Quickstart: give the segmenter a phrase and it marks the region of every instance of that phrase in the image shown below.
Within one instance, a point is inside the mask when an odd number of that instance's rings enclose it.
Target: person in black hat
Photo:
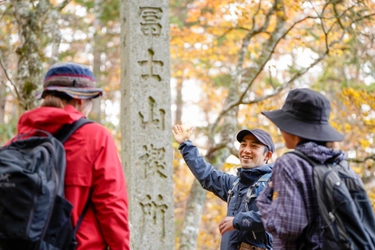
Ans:
[[[313,183],[312,168],[309,162],[305,161],[295,154],[285,154],[276,160],[271,183],[264,190],[257,199],[257,204],[262,214],[262,218],[265,228],[274,236],[274,249],[301,249],[302,245],[310,247],[302,249],[322,249],[322,239],[321,235],[322,222],[319,212],[318,202]],[[303,88],[290,91],[282,108],[278,110],[261,112],[279,128],[287,148],[300,151],[313,160],[320,163],[329,162],[339,162],[345,158],[345,153],[328,146],[335,142],[343,141],[344,136],[333,128],[329,123],[329,117],[331,108],[329,100],[323,95],[311,89]],[[309,237],[304,237],[304,232],[309,224]]]
[[[180,144],[179,149],[186,163],[203,188],[214,193],[217,196],[228,203],[227,216],[220,221],[219,226],[219,230],[222,236],[221,243],[221,250],[243,250],[252,249],[256,250],[267,249],[272,249],[272,236],[264,229],[258,209],[255,203],[256,198],[268,181],[273,165],[267,163],[275,150],[275,147],[271,137],[268,133],[260,129],[242,130],[237,134],[236,138],[240,144],[239,151],[239,157],[241,165],[236,176],[217,170],[201,156],[196,146],[194,146],[190,140],[192,129],[186,129],[180,125],[174,125],[172,131],[176,141]]]

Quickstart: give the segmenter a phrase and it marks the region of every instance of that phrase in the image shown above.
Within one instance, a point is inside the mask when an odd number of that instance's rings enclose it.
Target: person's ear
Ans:
[[[270,151],[268,151],[265,156],[265,162],[266,162],[270,159],[272,158],[273,153]]]

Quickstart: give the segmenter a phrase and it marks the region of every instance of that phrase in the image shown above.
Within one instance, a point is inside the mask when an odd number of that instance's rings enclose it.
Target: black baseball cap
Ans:
[[[257,140],[263,144],[267,147],[269,151],[273,152],[275,151],[275,147],[272,139],[270,135],[265,131],[261,129],[254,129],[248,130],[250,129],[244,129],[239,132],[236,137],[238,142],[241,142],[246,135],[251,134],[255,136]]]

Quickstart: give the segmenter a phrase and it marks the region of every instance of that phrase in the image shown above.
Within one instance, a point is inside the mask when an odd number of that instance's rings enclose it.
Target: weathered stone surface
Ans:
[[[173,195],[171,129],[170,94],[169,43],[169,25],[168,0],[121,0],[121,7],[122,42],[121,53],[122,66],[121,79],[122,102],[121,109],[122,159],[127,180],[130,204],[129,210],[131,225],[131,237],[132,249],[146,250],[150,249],[165,250],[174,249]]]

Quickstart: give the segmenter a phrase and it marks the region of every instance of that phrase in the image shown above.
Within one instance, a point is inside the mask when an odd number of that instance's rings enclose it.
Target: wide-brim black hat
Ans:
[[[345,137],[331,126],[328,121],[331,109],[329,100],[324,96],[318,92],[305,88],[297,89],[290,91],[284,104],[282,109],[278,110],[262,112],[261,113],[271,120],[279,129],[293,135],[299,136],[299,137],[315,141],[332,142],[342,141]]]

